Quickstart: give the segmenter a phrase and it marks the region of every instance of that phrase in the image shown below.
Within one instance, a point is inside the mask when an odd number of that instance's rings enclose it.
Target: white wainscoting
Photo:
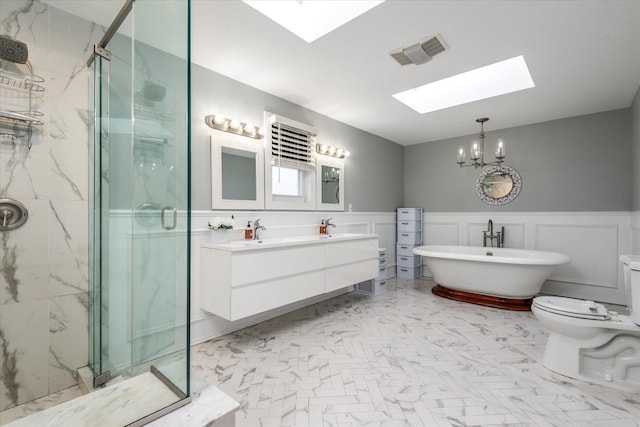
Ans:
[[[485,213],[434,213],[424,212],[423,224],[425,245],[449,245],[482,246],[482,231],[487,230],[488,219],[492,219],[495,231],[505,226],[505,247],[510,248],[545,250],[564,253],[571,257],[571,262],[558,268],[543,287],[542,292],[553,294],[621,304],[626,304],[621,266],[619,262],[620,254],[640,253],[640,211],[633,214],[626,212],[585,212]],[[424,273],[428,278],[431,274],[425,266]]]
[[[208,220],[214,216],[229,217],[234,214],[236,229],[230,231],[230,240],[241,240],[244,236],[244,229],[249,221],[261,219],[260,223],[267,228],[259,233],[262,238],[317,234],[321,220],[330,218],[338,227],[330,228],[329,232],[340,233],[370,233],[377,234],[379,238],[379,246],[387,249],[387,267],[388,277],[395,277],[396,212],[353,213],[333,212],[300,212],[248,211],[234,212],[212,211],[192,211],[191,266],[191,343],[196,344],[252,325],[329,298],[351,291],[353,286],[332,293],[312,298],[237,321],[228,321],[200,309],[200,242],[208,242],[210,232],[207,227]]]
[[[636,254],[640,254],[640,211],[634,211],[631,215],[632,239],[632,253]]]

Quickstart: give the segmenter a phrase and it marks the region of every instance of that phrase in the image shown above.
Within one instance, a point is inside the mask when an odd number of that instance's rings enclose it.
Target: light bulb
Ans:
[[[457,155],[457,162],[460,163],[464,163],[466,159],[466,155],[465,151],[463,147],[459,147]]]
[[[501,159],[505,157],[505,150],[504,143],[502,139],[498,139],[496,150],[495,154],[496,158]]]
[[[256,130],[255,126],[251,125],[252,124],[248,124],[244,126],[243,131],[249,135],[255,135]]]
[[[328,149],[328,146],[326,144],[322,144],[320,147],[320,152],[322,153],[326,153]]]
[[[214,124],[221,125],[225,123],[226,119],[226,118],[219,115],[214,115],[214,116],[213,120]]]
[[[265,135],[265,131],[264,127],[259,127],[257,130],[257,134],[262,137],[263,136]]]
[[[229,122],[229,127],[234,130],[236,130],[240,129],[241,125],[241,123],[237,120],[233,119],[235,120],[231,120],[230,124]]]
[[[334,155],[336,150],[335,147],[331,146],[332,147],[329,147],[328,153],[333,156]]]
[[[342,157],[344,153],[344,150],[340,148],[338,149],[337,150],[336,154],[338,157]]]
[[[345,151],[344,156],[346,157],[344,158],[348,158],[349,157],[351,153],[349,151]]]
[[[471,160],[478,160],[480,156],[478,141],[474,140],[471,145],[470,156]]]

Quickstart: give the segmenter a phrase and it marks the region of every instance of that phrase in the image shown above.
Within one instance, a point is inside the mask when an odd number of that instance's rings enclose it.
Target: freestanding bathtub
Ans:
[[[506,309],[523,311],[530,310],[532,298],[539,293],[543,284],[558,266],[569,262],[570,258],[564,254],[544,251],[466,246],[422,246],[414,248],[414,254],[423,256],[425,263],[430,270],[437,285],[432,290],[434,294],[451,299]]]

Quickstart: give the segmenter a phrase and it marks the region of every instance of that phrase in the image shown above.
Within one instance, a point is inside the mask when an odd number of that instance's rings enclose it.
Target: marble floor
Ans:
[[[640,394],[625,393],[560,376],[545,369],[541,364],[547,333],[530,312],[512,312],[441,299],[430,292],[433,282],[427,279],[388,281],[388,292],[377,296],[349,293],[192,347],[192,375],[204,386],[214,385],[241,404],[235,418],[236,426],[340,426],[577,426],[640,426]],[[184,415],[179,410],[152,425],[194,427],[209,424],[195,420],[208,411],[217,410],[210,403],[218,398],[214,392],[193,398],[205,405]],[[67,393],[74,398],[78,391],[71,388]]]
[[[425,280],[391,282],[387,293],[375,296],[352,293],[323,302],[193,347],[191,368],[240,403],[241,407],[236,414],[236,426],[498,426],[640,426],[640,395],[622,392],[566,378],[546,370],[541,364],[547,333],[530,312],[511,312],[442,299],[430,293],[433,281]]]

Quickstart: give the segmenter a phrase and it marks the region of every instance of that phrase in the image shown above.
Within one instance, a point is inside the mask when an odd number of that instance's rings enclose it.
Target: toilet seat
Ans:
[[[601,304],[590,301],[564,297],[552,296],[541,296],[534,298],[532,305],[541,310],[560,315],[577,318],[595,320],[601,321],[610,320],[611,316],[608,310]]]

